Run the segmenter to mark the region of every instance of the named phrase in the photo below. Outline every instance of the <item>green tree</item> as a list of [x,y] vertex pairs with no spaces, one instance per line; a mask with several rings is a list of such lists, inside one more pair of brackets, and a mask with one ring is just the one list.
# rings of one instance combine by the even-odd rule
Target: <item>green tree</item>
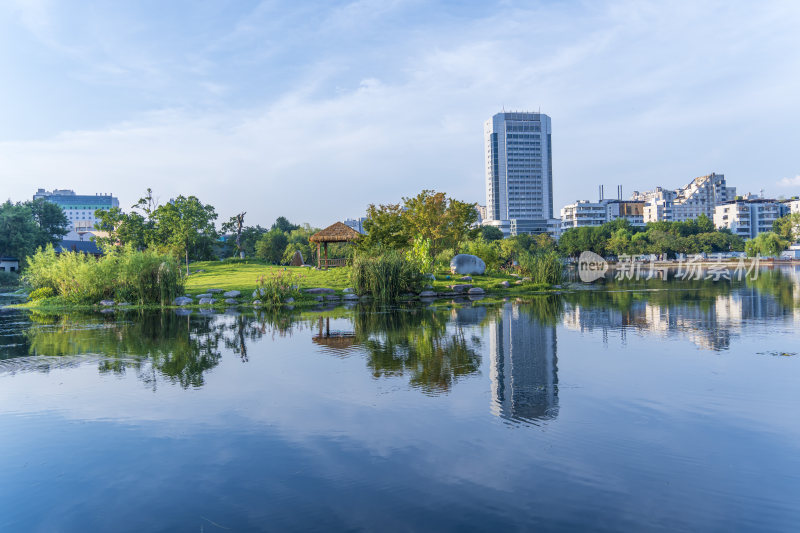
[[189,272],[189,262],[190,254],[199,258],[208,255],[211,244],[217,235],[214,225],[214,221],[217,217],[215,210],[210,204],[202,204],[199,199],[194,196],[185,197],[181,195],[170,202],[156,208],[153,214],[160,242],[166,243],[176,254],[185,258],[187,276]]
[[485,225],[480,227],[480,233],[482,238],[487,241],[492,241],[499,240],[503,239],[503,232],[499,228],[492,226]]
[[402,216],[402,207],[398,204],[375,205],[371,203],[367,209],[367,216],[363,225],[366,235],[357,241],[357,246],[364,248],[370,248],[381,246],[397,249],[409,247],[409,238],[404,226],[404,220]]
[[277,229],[284,233],[288,234],[295,230],[299,229],[301,227],[292,223],[286,218],[280,215],[270,229]]
[[773,232],[764,232],[757,235],[754,239],[748,240],[745,244],[745,250],[748,256],[752,257],[757,255],[768,256],[776,256],[788,247],[789,243],[788,241],[781,239],[779,235]]
[[41,199],[37,199],[24,203],[30,208],[33,218],[39,229],[39,234],[36,244],[37,247],[43,246],[49,243],[54,245],[58,244],[69,231],[70,224],[66,215],[61,207],[51,202]]
[[263,235],[256,245],[256,255],[258,258],[274,264],[280,264],[283,258],[284,252],[288,243],[288,239],[285,233],[276,228]]
[[792,213],[776,220],[773,224],[773,230],[780,238],[789,242],[796,242],[800,241],[800,213]]

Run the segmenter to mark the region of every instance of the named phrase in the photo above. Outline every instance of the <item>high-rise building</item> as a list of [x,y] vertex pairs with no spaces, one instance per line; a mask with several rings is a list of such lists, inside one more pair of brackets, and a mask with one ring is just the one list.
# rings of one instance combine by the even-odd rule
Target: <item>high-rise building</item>
[[682,221],[693,220],[702,214],[713,220],[715,207],[725,202],[734,200],[736,195],[736,187],[727,187],[724,175],[713,173],[693,179],[688,185],[675,190],[670,190],[659,187],[654,190],[642,193],[635,190],[631,200],[644,201],[644,222],[671,221]]
[[483,223],[500,228],[506,236],[521,233],[545,233],[553,224],[553,187],[552,164],[551,119],[546,114],[529,112],[503,112],[495,115],[485,123],[484,133],[485,137],[486,217]]
[[95,211],[99,209],[107,210],[113,207],[119,207],[119,200],[109,193],[100,193],[93,195],[78,195],[72,190],[60,190],[56,189],[51,192],[40,188],[33,197],[34,200],[40,198],[60,206],[64,211],[70,223],[70,229],[74,231],[88,231],[93,229],[95,224],[98,220],[95,216]]

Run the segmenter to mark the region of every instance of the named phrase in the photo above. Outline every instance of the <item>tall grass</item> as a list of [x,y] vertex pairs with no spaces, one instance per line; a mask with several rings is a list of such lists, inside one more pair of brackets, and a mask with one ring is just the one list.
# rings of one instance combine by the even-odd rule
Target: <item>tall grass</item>
[[98,258],[75,252],[65,252],[57,255],[51,245],[30,257],[23,278],[34,289],[49,288],[67,303],[78,304],[94,303],[104,299],[110,299],[143,305],[148,304],[166,305],[183,292],[184,278],[178,262],[174,257],[149,250],[139,251],[129,247],[107,249],[105,256]]
[[362,253],[354,256],[351,271],[351,280],[355,292],[360,295],[368,294],[377,300],[387,302],[397,299],[401,294],[411,291],[416,292],[421,289],[423,278],[417,267],[411,262],[406,259],[402,253],[392,250],[387,250],[382,252],[372,253]]
[[556,285],[561,283],[564,278],[564,268],[560,256],[556,253],[551,251],[543,253],[531,254],[527,252],[520,253],[519,258],[520,271],[524,275],[531,278],[532,282],[538,284]]

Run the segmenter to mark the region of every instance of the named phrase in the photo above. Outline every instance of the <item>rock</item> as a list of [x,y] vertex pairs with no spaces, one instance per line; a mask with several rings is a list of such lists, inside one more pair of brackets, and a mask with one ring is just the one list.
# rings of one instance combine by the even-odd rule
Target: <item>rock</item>
[[108,307],[113,306],[115,302],[112,300],[101,300],[99,303],[99,305],[106,307]]
[[236,299],[232,298],[227,298],[226,300],[225,298],[225,303],[228,304],[236,304],[238,303]]
[[435,298],[437,293],[431,290],[424,290],[426,291],[422,291],[419,295],[420,298]]
[[200,304],[198,305],[212,305],[216,302],[213,298],[205,297],[200,299],[198,303]]
[[532,281],[530,277],[523,277],[521,281],[525,282],[529,282]]
[[251,303],[255,306],[259,306],[263,303],[259,300],[255,300]]
[[515,285],[520,285],[524,283],[523,280],[517,280],[515,283]]
[[424,277],[427,279],[434,280],[436,279],[434,274],[426,274]]
[[292,303],[296,300],[293,297],[289,297],[285,299],[284,302],[285,303],[290,304],[288,303]]
[[454,285],[450,285],[449,288],[453,291],[457,293],[462,293],[468,291],[473,286],[470,284],[456,284]]
[[208,289],[207,292],[212,294],[216,294],[224,292],[223,291],[223,289],[219,289],[215,288],[216,289]]
[[429,284],[427,285],[425,285],[424,288],[426,290],[432,290],[433,288],[433,286]]
[[473,296],[476,295],[484,295],[486,291],[482,288],[478,287],[474,287],[472,288],[471,288],[467,291],[469,295]]
[[315,300],[319,302],[321,302],[323,299],[324,298],[320,295],[318,295],[314,297]]
[[303,291],[309,294],[334,294],[335,290],[334,289],[326,288],[308,288],[310,289],[306,289]]
[[327,300],[336,300],[340,299],[340,296],[336,294],[327,294],[323,297]]
[[342,291],[344,294],[353,293],[354,291],[354,289],[350,288],[346,288]]
[[224,293],[223,296],[227,298],[236,298],[240,296],[241,292],[237,290],[232,290]]
[[508,288],[510,285],[511,284],[507,281],[503,281],[499,283],[499,286],[504,288]]
[[559,285],[557,284],[552,286],[554,287],[552,288],[557,289],[561,289],[562,287],[562,285]]
[[293,255],[291,261],[290,260],[290,265],[296,267],[305,265],[304,264],[304,260],[302,254],[298,249]]
[[483,260],[476,256],[468,254],[458,254],[451,259],[450,265],[451,273],[465,275],[483,275],[486,269],[486,266]]
[[127,306],[131,305],[130,303],[126,302],[121,302],[116,305],[118,306]]
[[208,293],[204,293],[197,296],[197,298],[201,299],[208,298],[212,298],[212,294]]
[[344,295],[344,300],[353,301],[359,300],[359,297],[356,295],[352,293],[349,293]]
[[461,281],[471,281],[473,280],[471,276],[462,276],[462,277],[458,279]]
[[180,296],[182,297],[178,297],[173,300],[172,304],[178,306],[184,306],[192,303],[193,302],[192,298],[184,296]]

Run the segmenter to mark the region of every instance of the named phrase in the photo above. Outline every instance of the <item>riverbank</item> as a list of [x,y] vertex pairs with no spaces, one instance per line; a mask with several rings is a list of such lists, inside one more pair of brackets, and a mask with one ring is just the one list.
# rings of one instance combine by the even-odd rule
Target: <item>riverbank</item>
[[[368,300],[369,296],[361,298],[349,291],[350,285],[350,267],[333,268],[326,271],[308,267],[275,266],[256,261],[247,260],[232,262],[210,261],[191,263],[184,293],[192,302],[180,306],[172,305],[167,308],[224,308],[235,306],[268,307],[261,300],[256,292],[260,277],[282,276],[298,287],[297,295],[285,301],[281,305],[304,306],[318,305],[320,301],[334,302]],[[403,294],[399,301],[405,302],[417,300],[432,301],[439,299],[467,297],[474,299],[490,299],[552,293],[562,290],[561,286],[551,286],[531,283],[519,277],[503,274],[489,274],[464,277],[441,271],[433,275],[421,292]],[[83,305],[66,303],[57,297],[12,305],[21,308],[53,311],[110,309],[114,308],[159,309],[160,305],[131,305],[125,302],[87,304]]]

